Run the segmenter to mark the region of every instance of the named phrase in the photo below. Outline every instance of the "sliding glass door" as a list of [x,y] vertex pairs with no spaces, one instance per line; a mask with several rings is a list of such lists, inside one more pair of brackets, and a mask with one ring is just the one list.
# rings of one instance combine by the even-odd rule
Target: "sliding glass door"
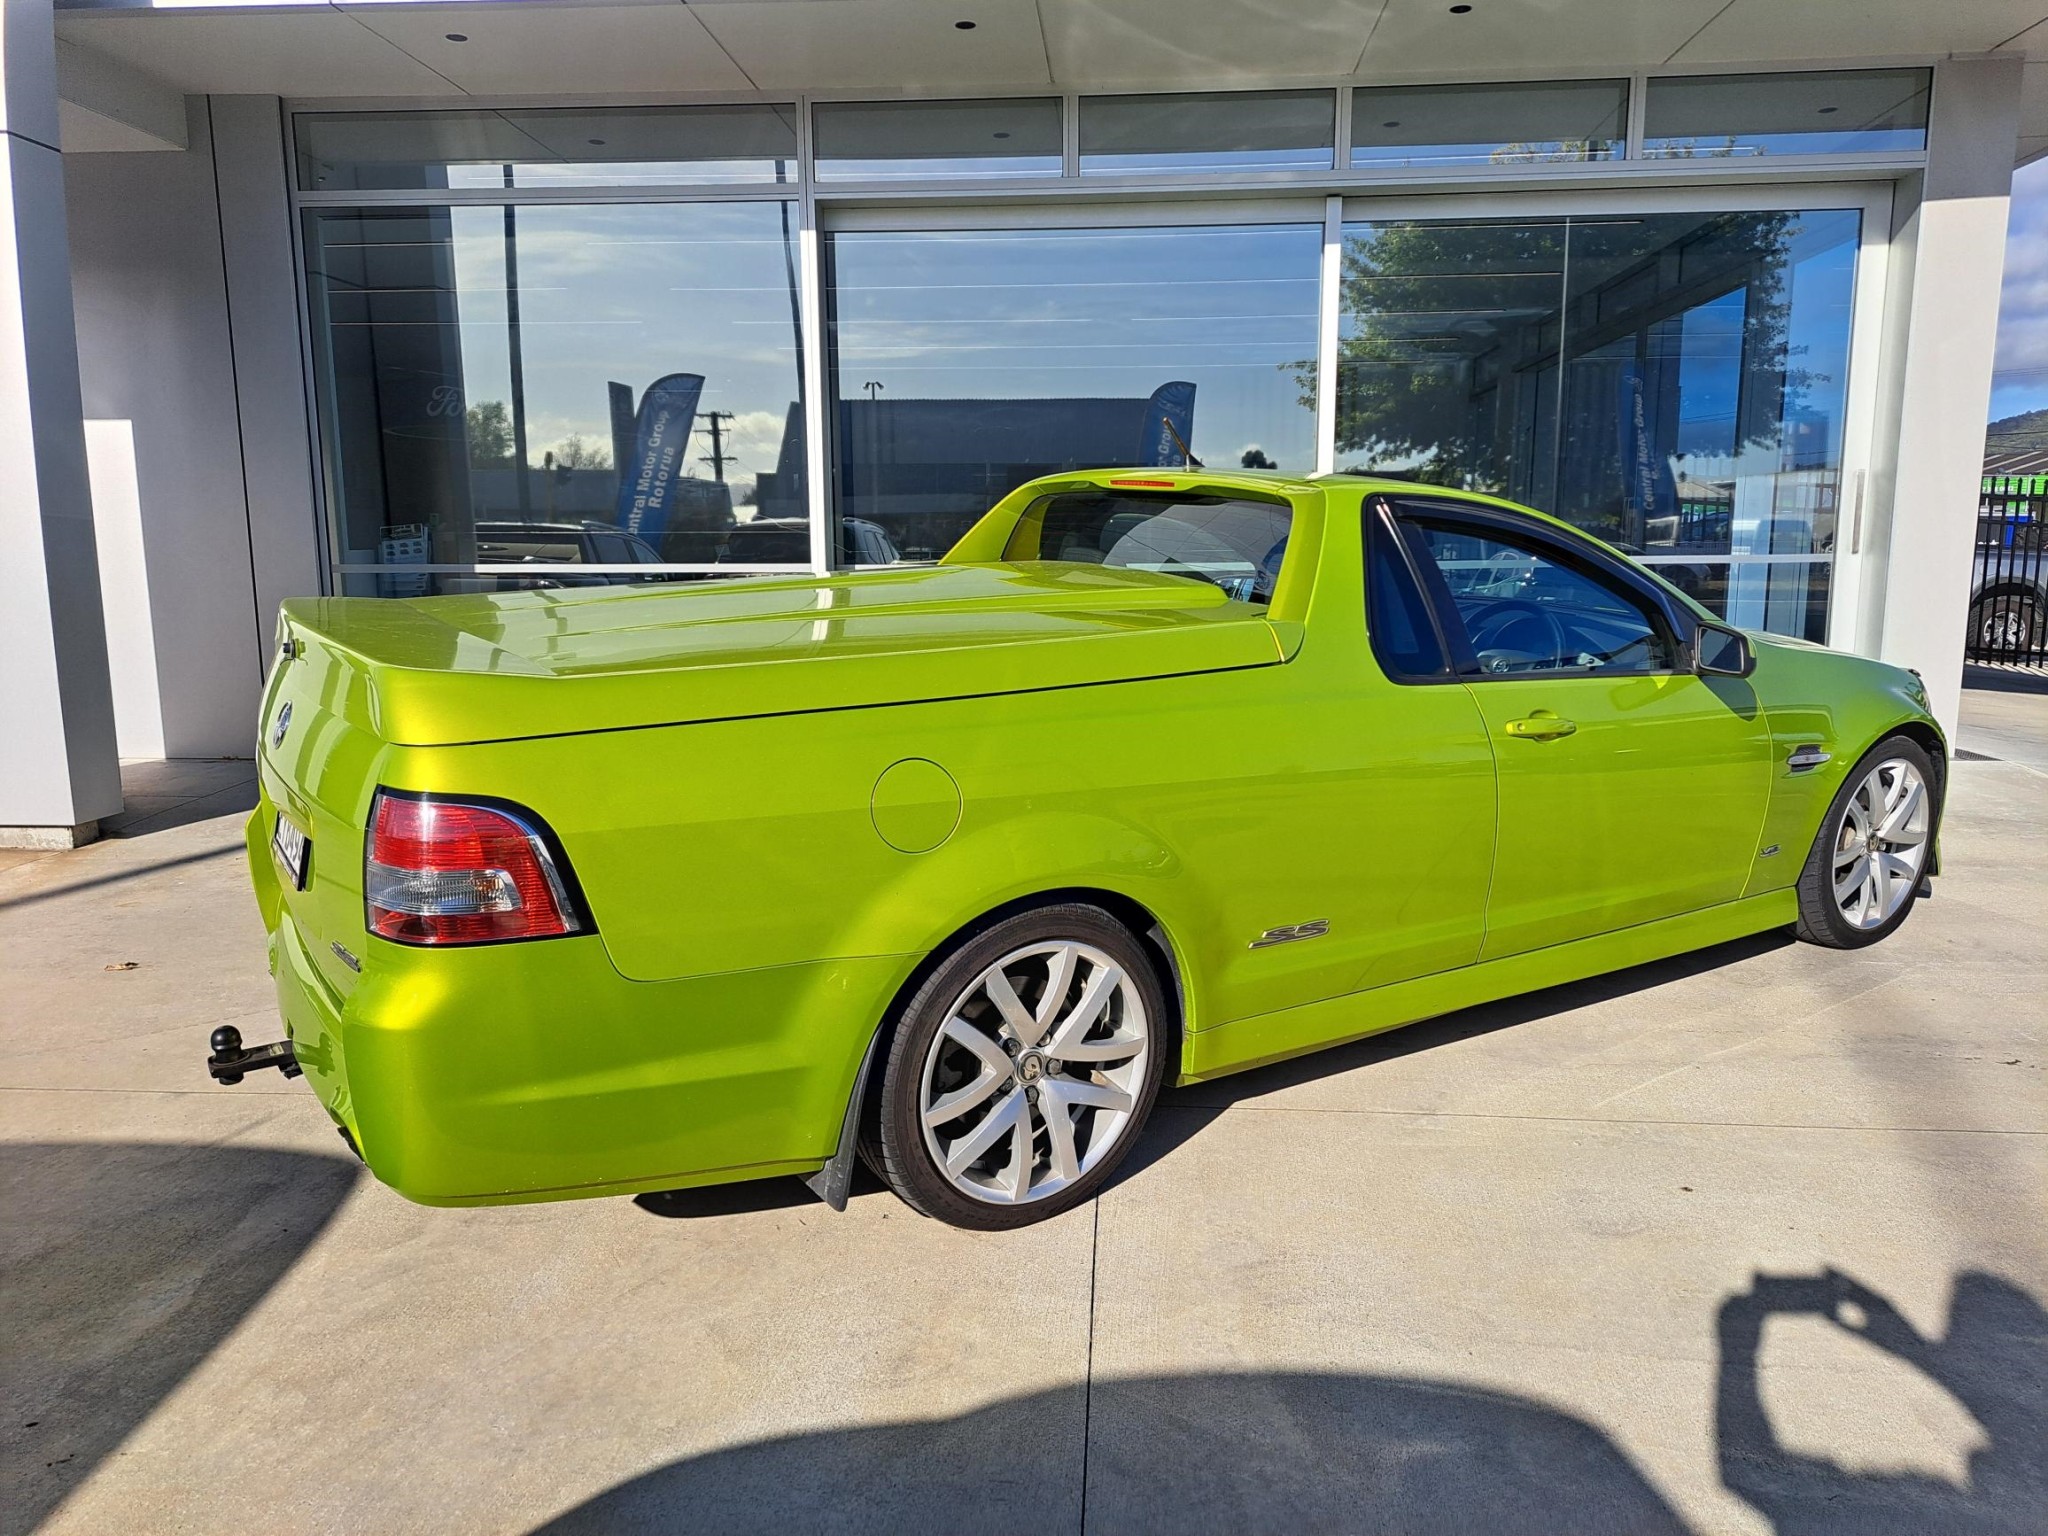
[[1492,492],[1542,508],[1626,549],[1734,623],[1825,639],[1830,565],[1840,530],[1852,306],[1862,215],[1856,208],[1515,218],[1355,220],[1344,225],[1336,426],[1338,467]]

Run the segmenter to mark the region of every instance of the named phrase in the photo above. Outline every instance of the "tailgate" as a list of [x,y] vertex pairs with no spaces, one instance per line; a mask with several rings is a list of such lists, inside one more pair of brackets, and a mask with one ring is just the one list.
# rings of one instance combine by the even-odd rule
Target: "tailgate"
[[[370,728],[363,706],[364,680],[352,658],[303,631],[289,631],[263,700],[258,751],[260,798],[249,840],[252,870],[266,922],[273,932],[289,920],[322,981],[342,999],[353,990],[358,974],[333,946],[361,959],[367,942],[362,895],[362,864],[369,803],[389,748]],[[278,818],[287,818],[306,839],[303,887],[295,887],[274,847]]]

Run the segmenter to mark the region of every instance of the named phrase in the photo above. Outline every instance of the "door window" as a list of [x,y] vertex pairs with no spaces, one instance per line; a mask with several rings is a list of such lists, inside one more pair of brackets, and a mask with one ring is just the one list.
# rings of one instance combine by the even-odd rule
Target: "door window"
[[1420,515],[1401,519],[1418,557],[1441,578],[1440,603],[1446,628],[1467,641],[1467,670],[1478,676],[1628,674],[1673,671],[1676,647],[1648,601],[1618,583],[1568,561],[1558,549],[1538,537],[1522,538],[1489,525]]

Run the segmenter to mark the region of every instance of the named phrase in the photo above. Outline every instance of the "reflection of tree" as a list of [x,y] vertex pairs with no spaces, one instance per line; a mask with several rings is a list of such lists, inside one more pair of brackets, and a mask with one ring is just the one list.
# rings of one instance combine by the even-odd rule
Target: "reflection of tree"
[[[1514,467],[1551,454],[1560,354],[1564,360],[1567,421],[1613,421],[1617,412],[1611,368],[1631,362],[1669,376],[1645,381],[1676,402],[1678,341],[1654,336],[1658,324],[1732,291],[1746,291],[1740,343],[1742,383],[1736,447],[1776,443],[1785,415],[1797,407],[1806,378],[1789,370],[1790,248],[1801,218],[1795,212],[1516,224],[1416,222],[1377,224],[1347,238],[1343,260],[1337,410],[1337,449],[1430,483],[1510,490]],[[1313,404],[1314,376],[1307,364],[1292,364],[1306,404]],[[1669,450],[1676,432],[1655,435]]]
[[509,467],[513,454],[512,433],[508,405],[501,401],[484,401],[468,407],[465,413],[465,431],[469,461],[473,468]]
[[611,449],[604,444],[587,439],[580,433],[572,432],[553,449],[555,466],[568,470],[608,470],[613,467]]

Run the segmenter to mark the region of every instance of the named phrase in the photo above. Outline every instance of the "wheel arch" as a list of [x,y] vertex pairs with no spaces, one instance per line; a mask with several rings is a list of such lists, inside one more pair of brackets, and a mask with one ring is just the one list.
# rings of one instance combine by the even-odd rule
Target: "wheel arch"
[[1911,717],[1892,722],[1877,732],[1857,750],[1851,761],[1851,768],[1860,763],[1885,741],[1896,736],[1902,736],[1918,745],[1928,756],[1934,775],[1934,810],[1929,861],[1925,874],[1931,877],[1940,873],[1940,830],[1945,808],[1949,774],[1949,745],[1939,729],[1930,721]]
[[[884,1050],[906,1003],[940,964],[966,943],[997,924],[1024,913],[1058,905],[1075,904],[1094,906],[1106,912],[1130,932],[1150,961],[1168,1007],[1169,1061],[1180,1061],[1188,1011],[1185,979],[1187,968],[1164,921],[1144,903],[1127,894],[1104,887],[1078,884],[1050,887],[1006,900],[968,919],[931,947],[909,972],[876,1022],[874,1037],[878,1051]],[[878,1086],[871,1081],[866,1091],[870,1098]]]
[[1164,922],[1145,904],[1123,892],[1092,885],[1051,886],[998,903],[964,922],[927,950],[905,975],[870,1032],[849,1095],[838,1144],[822,1169],[804,1181],[828,1204],[843,1210],[850,1186],[854,1160],[862,1143],[872,1144],[878,1130],[882,1077],[876,1067],[885,1061],[903,1009],[939,965],[964,944],[996,924],[1023,913],[1056,905],[1079,904],[1097,907],[1129,931],[1151,963],[1167,1004],[1166,1039],[1162,1042],[1178,1079],[1184,1060],[1187,1008],[1185,964]]

